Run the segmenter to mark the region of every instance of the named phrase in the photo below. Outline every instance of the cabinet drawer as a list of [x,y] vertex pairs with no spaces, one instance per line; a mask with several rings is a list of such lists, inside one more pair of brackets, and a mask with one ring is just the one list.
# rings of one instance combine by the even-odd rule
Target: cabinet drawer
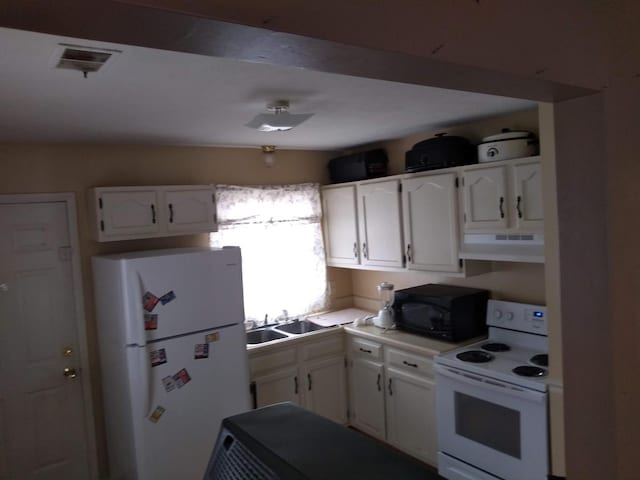
[[343,355],[344,351],[343,334],[337,334],[328,338],[318,341],[303,345],[300,347],[301,361],[316,359],[322,357],[337,355]]
[[359,356],[373,359],[382,360],[382,345],[366,340],[359,338],[352,338],[350,344],[350,351],[354,354]]
[[392,366],[407,372],[429,377],[433,377],[433,363],[431,358],[423,357],[401,351],[391,348],[386,348],[386,362],[388,366]]
[[295,366],[297,363],[295,348],[284,348],[269,353],[258,355],[251,355],[249,359],[250,374],[252,378],[258,375],[268,371],[286,366]]

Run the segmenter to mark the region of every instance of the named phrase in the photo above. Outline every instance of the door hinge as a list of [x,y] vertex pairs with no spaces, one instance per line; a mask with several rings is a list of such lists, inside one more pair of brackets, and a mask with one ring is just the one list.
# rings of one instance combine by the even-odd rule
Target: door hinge
[[459,188],[459,179],[457,176],[455,179],[455,188]]
[[348,366],[348,362],[346,358],[344,360],[344,367],[347,368]]
[[463,266],[463,259],[459,259],[459,266],[462,270]]
[[398,186],[398,193],[402,193],[402,183],[399,183]]
[[463,217],[464,223],[467,223],[467,217],[466,213],[467,212],[463,213]]
[[101,197],[98,199],[99,209],[103,209],[103,202]]
[[104,231],[105,229],[104,225],[104,221],[102,219],[100,222],[100,227],[101,231],[105,232]]
[[404,255],[403,253],[402,260],[403,267],[406,266],[407,261],[405,253]]

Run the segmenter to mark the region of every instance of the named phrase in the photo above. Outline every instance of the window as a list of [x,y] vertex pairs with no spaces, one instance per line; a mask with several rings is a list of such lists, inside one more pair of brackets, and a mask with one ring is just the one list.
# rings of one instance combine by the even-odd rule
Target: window
[[286,309],[291,317],[325,309],[327,304],[327,289],[325,257],[321,226],[321,212],[320,191],[318,183],[279,186],[242,186],[218,185],[216,192],[219,232],[211,234],[211,244],[215,246],[232,245],[240,246],[242,253],[245,315],[247,319],[262,321],[267,313],[270,319],[280,315]]

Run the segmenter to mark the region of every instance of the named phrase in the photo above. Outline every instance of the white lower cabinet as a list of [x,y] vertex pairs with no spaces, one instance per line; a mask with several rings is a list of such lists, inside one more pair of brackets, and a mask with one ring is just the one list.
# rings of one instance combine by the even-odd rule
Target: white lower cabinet
[[437,456],[435,419],[433,414],[435,405],[435,389],[434,382],[426,378],[422,378],[391,368],[387,368],[387,395],[386,399],[387,441],[396,447],[429,463],[435,465]]
[[302,341],[291,347],[286,343],[278,347],[270,347],[268,351],[253,350],[249,352],[249,359],[254,405],[258,408],[280,402],[290,401],[338,423],[347,424],[347,396],[346,371],[344,352],[344,335],[338,330],[334,335],[324,336],[318,339]]
[[437,466],[437,450],[435,412],[435,387],[433,378],[431,357],[418,355],[377,343],[370,340],[349,335],[349,360],[350,424],[366,433],[386,441],[395,447],[433,466]]
[[370,435],[383,440],[385,439],[385,418],[383,364],[361,358],[354,358],[350,360],[349,382],[350,404],[349,412],[351,425]]

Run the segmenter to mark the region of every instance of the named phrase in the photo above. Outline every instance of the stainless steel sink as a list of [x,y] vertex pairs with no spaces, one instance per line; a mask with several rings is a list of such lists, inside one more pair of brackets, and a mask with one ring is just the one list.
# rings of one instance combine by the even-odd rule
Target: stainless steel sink
[[288,323],[276,326],[275,329],[291,334],[302,334],[307,333],[325,328],[325,327],[315,324],[307,320],[295,320],[295,321]]
[[287,335],[270,328],[263,329],[254,330],[247,332],[247,344],[258,344],[287,337]]

